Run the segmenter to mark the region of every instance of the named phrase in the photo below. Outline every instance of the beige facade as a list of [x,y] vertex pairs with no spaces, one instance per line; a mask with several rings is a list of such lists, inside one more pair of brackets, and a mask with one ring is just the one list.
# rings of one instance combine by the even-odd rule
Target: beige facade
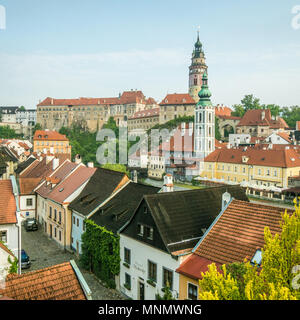
[[151,178],[155,179],[160,180],[163,178],[163,174],[165,173],[165,157],[160,153],[150,153],[148,156],[149,161],[148,166],[148,177]]
[[113,117],[118,126],[126,125],[128,118],[133,116],[134,113],[142,110],[152,108],[156,103],[153,98],[146,99],[141,91],[135,91],[126,91],[118,97],[110,98],[89,98],[67,99],[59,99],[47,98],[37,105],[37,123],[41,124],[43,129],[58,130],[62,127],[69,127],[73,124],[77,123],[91,131],[96,131],[102,128],[103,124],[107,122],[110,117]]
[[159,108],[155,108],[153,109],[145,110],[138,112],[137,112],[130,118],[128,118],[128,123],[127,121],[128,127],[128,131],[141,130],[147,130],[151,128],[157,124],[159,124]]

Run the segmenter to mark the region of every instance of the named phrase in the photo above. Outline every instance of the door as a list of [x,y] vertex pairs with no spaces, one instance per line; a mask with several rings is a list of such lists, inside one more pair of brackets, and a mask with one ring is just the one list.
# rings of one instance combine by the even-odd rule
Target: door
[[139,283],[139,300],[145,300],[145,288],[144,283],[140,282]]

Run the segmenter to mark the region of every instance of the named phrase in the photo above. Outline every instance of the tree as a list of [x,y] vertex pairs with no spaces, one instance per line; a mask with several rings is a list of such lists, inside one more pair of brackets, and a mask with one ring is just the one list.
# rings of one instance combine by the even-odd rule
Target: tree
[[233,110],[232,115],[232,116],[241,117],[245,114],[245,110],[243,106],[239,104],[237,104],[233,105],[234,112]]
[[216,116],[215,118],[215,137],[217,140],[221,140],[221,135],[219,129],[219,120]]
[[109,163],[105,164],[101,166],[102,168],[111,170],[125,173],[126,173],[128,177],[129,176],[129,172],[126,167],[125,165],[121,164],[111,164]]
[[250,95],[245,95],[245,96],[241,101],[242,106],[244,107],[245,111],[256,109],[262,109],[262,105],[260,105],[260,99],[253,96],[255,95],[252,94]]
[[296,121],[299,121],[300,119],[300,107],[298,106],[293,106],[289,107],[286,107],[282,108],[282,116],[285,121],[286,121],[290,128],[295,128],[296,126]]
[[291,216],[286,212],[283,214],[281,224],[281,234],[272,235],[268,227],[265,228],[264,235],[265,244],[262,253],[262,262],[260,267],[251,265],[249,261],[243,264],[239,264],[228,266],[222,265],[222,272],[218,271],[215,264],[209,265],[209,269],[206,273],[202,273],[202,278],[199,282],[199,299],[232,300],[300,300],[299,286],[295,286],[295,266],[300,266],[300,204],[295,203],[295,211]]
[[22,107],[19,107],[19,111],[26,111],[25,107],[24,106],[20,106]]
[[37,130],[42,130],[42,126],[38,123],[36,123],[33,129],[33,136]]
[[172,292],[170,288],[169,283],[167,283],[167,285],[164,289],[163,287],[163,292],[164,292],[163,296],[159,296],[161,295],[158,293],[156,295],[156,300],[175,300],[175,299],[172,294]]

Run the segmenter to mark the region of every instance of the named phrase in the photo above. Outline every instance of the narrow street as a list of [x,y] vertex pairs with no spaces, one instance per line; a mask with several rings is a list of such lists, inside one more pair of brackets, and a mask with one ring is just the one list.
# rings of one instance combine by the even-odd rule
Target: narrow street
[[99,281],[94,274],[81,268],[76,255],[66,251],[62,250],[54,240],[50,239],[44,234],[42,230],[27,232],[23,226],[22,229],[22,247],[30,257],[32,263],[30,268],[22,271],[24,273],[60,264],[74,259],[84,277],[92,292],[92,296],[93,300],[120,300],[124,298],[118,291],[104,287]]

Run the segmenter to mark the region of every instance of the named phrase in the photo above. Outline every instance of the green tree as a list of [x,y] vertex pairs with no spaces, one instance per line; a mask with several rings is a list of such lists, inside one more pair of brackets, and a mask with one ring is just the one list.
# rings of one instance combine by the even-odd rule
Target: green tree
[[169,283],[166,284],[168,285],[164,288],[163,289],[164,294],[161,296],[158,292],[156,295],[156,300],[175,300],[175,299],[172,294],[172,292],[170,288]]
[[241,117],[245,114],[245,110],[243,106],[239,104],[237,104],[233,105],[234,112],[233,110],[232,115],[232,116]]
[[33,136],[37,130],[42,130],[42,126],[38,123],[36,123],[33,129]]
[[26,110],[24,106],[20,106],[22,107],[19,107],[19,111],[25,111]]
[[129,172],[126,167],[125,165],[121,164],[112,164],[109,163],[105,164],[101,166],[102,168],[111,170],[120,172],[125,173],[126,173],[128,177],[129,176]]
[[215,137],[217,140],[221,140],[221,135],[219,129],[219,120],[216,116],[215,118]]
[[300,107],[296,105],[296,106],[287,107],[283,107],[282,110],[282,118],[286,121],[290,128],[295,128],[296,126],[296,121],[299,121],[300,119]]
[[295,211],[291,216],[286,212],[282,215],[281,229],[281,233],[273,236],[267,226],[265,229],[264,235],[265,243],[262,253],[262,262],[260,267],[251,265],[249,261],[245,263],[243,267],[235,265],[230,267],[222,266],[222,273],[218,272],[215,264],[210,265],[208,272],[202,274],[202,278],[199,282],[199,295],[200,299],[233,300],[296,300],[300,300],[300,292],[293,284],[293,280],[296,274],[292,272],[294,266],[300,265],[300,205],[295,202]]
[[10,257],[9,255],[8,257],[8,262],[10,263],[10,267],[8,273],[11,274],[17,274],[18,272],[18,259],[16,258],[14,258],[13,262]]
[[260,99],[253,96],[255,95],[252,94],[250,95],[245,95],[245,96],[241,101],[242,106],[244,107],[245,111],[256,109],[262,109],[262,105],[260,105]]

